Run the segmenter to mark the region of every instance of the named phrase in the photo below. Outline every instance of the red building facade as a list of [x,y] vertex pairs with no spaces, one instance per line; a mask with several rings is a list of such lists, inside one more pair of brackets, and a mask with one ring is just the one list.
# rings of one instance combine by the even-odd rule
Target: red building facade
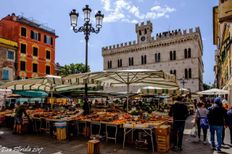
[[54,75],[55,73],[55,40],[57,37],[55,34],[55,30],[44,26],[26,18],[25,17],[17,16],[14,13],[5,17],[0,20],[0,37],[17,42],[18,44],[18,48],[16,56],[16,74],[17,78],[25,78],[40,77],[45,76],[49,74]]

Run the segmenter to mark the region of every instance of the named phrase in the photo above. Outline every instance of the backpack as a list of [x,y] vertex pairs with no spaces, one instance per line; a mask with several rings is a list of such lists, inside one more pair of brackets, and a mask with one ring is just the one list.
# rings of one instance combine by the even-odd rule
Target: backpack
[[209,124],[208,119],[207,117],[202,117],[201,118],[200,113],[198,109],[197,111],[199,115],[200,125],[200,127],[204,129],[208,129],[209,128]]

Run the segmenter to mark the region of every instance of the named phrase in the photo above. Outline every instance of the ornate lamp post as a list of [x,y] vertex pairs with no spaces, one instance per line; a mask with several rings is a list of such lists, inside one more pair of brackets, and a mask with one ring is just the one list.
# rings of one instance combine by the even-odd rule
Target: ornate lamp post
[[184,89],[185,83],[187,83],[184,78],[185,77],[183,77],[181,82]]
[[[96,20],[96,28],[92,27],[92,25],[90,22],[90,14],[92,10],[90,9],[88,5],[87,5],[83,8],[84,18],[84,24],[78,28],[77,27],[77,22],[79,14],[80,13],[77,13],[75,9],[72,10],[69,15],[70,15],[71,25],[73,28],[74,33],[83,32],[85,36],[86,49],[85,52],[85,72],[89,71],[88,70],[88,42],[90,34],[91,33],[99,33],[100,29],[101,29],[104,16],[101,12],[102,11],[98,11],[95,16]],[[88,87],[87,82],[89,81],[86,81],[85,84],[85,96],[84,94],[85,105],[87,105],[88,101],[88,97],[87,93]],[[88,112],[90,111],[85,111]]]

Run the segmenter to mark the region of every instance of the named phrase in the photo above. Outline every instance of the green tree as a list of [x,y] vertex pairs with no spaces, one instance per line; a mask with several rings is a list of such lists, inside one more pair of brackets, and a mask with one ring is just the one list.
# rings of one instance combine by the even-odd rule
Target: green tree
[[[71,75],[69,74],[84,73],[85,71],[85,65],[82,63],[78,63],[76,64],[72,63],[68,65],[63,65],[65,66],[61,68],[61,75],[64,76]],[[90,72],[90,68],[88,65],[87,72]]]
[[203,83],[203,89],[206,90],[213,88],[209,85],[205,83]]

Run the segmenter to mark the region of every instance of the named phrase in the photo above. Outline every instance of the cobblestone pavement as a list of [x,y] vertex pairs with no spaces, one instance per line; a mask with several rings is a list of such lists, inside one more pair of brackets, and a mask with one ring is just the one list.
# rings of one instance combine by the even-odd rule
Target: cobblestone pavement
[[[22,146],[20,147],[25,147],[30,146],[28,147],[34,148],[38,147],[44,149],[34,149],[37,150],[41,150],[41,154],[87,154],[87,139],[83,138],[79,138],[69,141],[62,143],[57,143],[55,139],[48,136],[34,135],[22,135],[20,136],[16,135],[12,135],[11,131],[5,128],[0,128],[0,131],[4,132],[4,134],[0,135],[0,149],[4,149],[2,147],[12,148]],[[191,123],[190,125],[191,117],[187,121],[186,126],[182,152],[177,152],[169,151],[168,154],[175,154],[179,153],[184,154],[216,154],[217,152],[210,149],[210,144],[205,145],[200,142],[193,142],[193,139],[189,135],[191,128]],[[109,143],[102,142],[100,148],[102,154],[151,154],[152,152],[148,150],[139,150],[131,146],[126,146],[125,149],[122,149],[122,142],[115,145],[113,141]],[[226,145],[223,146],[222,153],[227,154],[232,154],[232,146],[228,145],[229,141],[229,133],[227,128],[226,131],[226,137],[225,141]],[[28,153],[32,153],[34,154],[39,152],[25,152]]]

